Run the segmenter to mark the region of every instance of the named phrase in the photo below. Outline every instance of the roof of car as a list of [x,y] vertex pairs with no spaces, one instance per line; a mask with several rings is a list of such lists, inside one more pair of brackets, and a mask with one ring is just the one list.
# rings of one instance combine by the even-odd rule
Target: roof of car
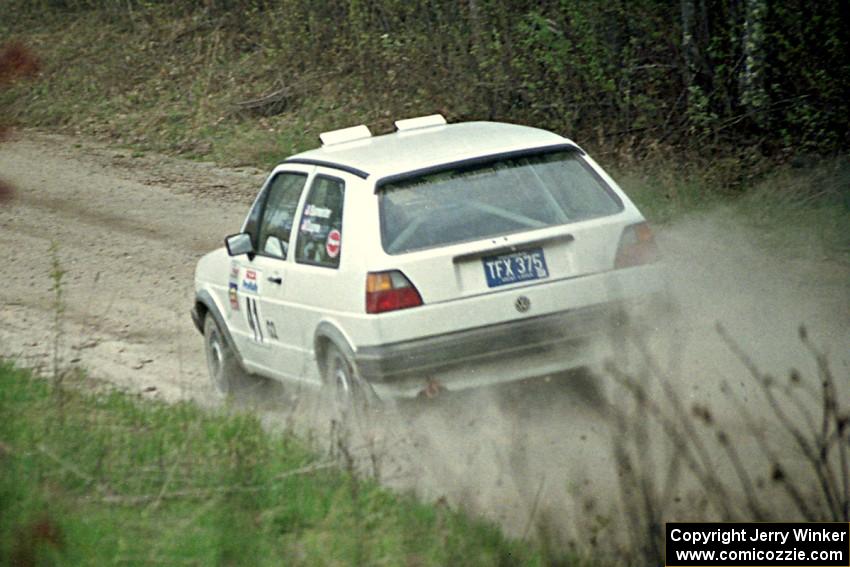
[[557,145],[572,144],[570,140],[546,130],[512,124],[481,121],[432,126],[403,131],[325,146],[291,156],[284,162],[324,165],[348,171],[365,178],[370,177],[381,178],[412,171],[423,170],[442,164],[462,161],[478,157]]

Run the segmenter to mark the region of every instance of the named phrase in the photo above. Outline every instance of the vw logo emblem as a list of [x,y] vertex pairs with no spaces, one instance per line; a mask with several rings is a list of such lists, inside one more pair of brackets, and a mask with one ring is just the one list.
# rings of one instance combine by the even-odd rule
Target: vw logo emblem
[[514,305],[517,311],[521,313],[527,312],[530,309],[531,303],[529,298],[525,296],[519,296],[516,300]]

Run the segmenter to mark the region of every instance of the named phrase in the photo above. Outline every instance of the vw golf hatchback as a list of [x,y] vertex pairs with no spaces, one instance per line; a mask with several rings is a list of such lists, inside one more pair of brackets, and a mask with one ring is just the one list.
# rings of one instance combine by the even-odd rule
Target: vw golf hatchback
[[204,336],[210,376],[218,391],[229,394],[256,375],[332,388],[342,396],[370,398],[407,397],[556,374],[600,361],[599,338],[624,306],[647,303],[663,290],[652,233],[640,212],[611,178],[575,143],[549,131],[504,123],[480,122],[449,124],[439,115],[397,121],[395,133],[373,137],[365,125],[324,133],[321,147],[288,158],[274,169],[260,191],[239,233],[226,238],[226,246],[205,255],[196,266],[193,320]]

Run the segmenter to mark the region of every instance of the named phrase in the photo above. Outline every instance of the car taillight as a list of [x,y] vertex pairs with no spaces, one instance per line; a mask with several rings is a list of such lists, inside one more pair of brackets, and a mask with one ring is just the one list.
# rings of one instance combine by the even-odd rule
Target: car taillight
[[366,282],[366,313],[379,313],[419,306],[423,304],[420,294],[407,278],[398,270],[381,272],[368,272]]
[[625,227],[622,233],[614,265],[616,269],[652,263],[658,260],[660,256],[654,238],[652,230],[647,222],[642,222]]

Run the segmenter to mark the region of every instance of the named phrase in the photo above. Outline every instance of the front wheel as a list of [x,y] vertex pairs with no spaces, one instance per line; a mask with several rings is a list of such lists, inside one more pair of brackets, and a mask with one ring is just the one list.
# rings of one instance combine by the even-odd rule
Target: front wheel
[[218,394],[222,396],[233,395],[246,388],[252,381],[250,376],[241,366],[213,316],[208,313],[205,318],[204,325],[205,350],[209,375],[213,387]]

